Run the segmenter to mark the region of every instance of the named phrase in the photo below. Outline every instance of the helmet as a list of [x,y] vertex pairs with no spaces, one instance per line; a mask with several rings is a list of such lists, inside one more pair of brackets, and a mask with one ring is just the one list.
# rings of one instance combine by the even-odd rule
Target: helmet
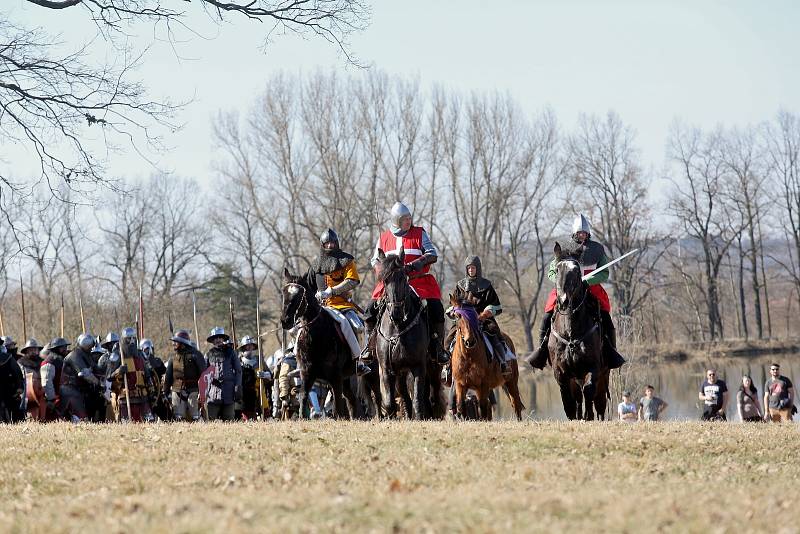
[[229,336],[225,333],[224,328],[220,327],[215,327],[211,329],[210,334],[207,340],[210,344],[214,339],[218,337],[223,337],[226,341],[230,340]]
[[11,336],[0,336],[0,340],[2,340],[2,344],[8,349],[12,349],[16,347],[16,343]]
[[39,344],[37,340],[33,338],[29,338],[31,339],[28,339],[25,345],[22,349],[21,351],[24,355],[28,349],[37,349],[37,352],[42,351],[40,350],[44,347]]
[[124,338],[131,338],[135,339],[137,338],[137,334],[135,329],[131,327],[126,327],[122,329],[121,337]]
[[90,351],[95,344],[95,340],[93,336],[89,334],[84,333],[77,337],[77,346],[86,351]]
[[104,348],[99,344],[99,343],[95,345],[94,346],[91,351],[91,354],[104,354],[105,352]]
[[591,231],[591,226],[587,218],[582,214],[578,214],[575,218],[572,225],[572,233],[573,235],[579,232],[585,232],[590,235]]
[[187,330],[178,330],[170,340],[174,342],[180,343],[187,346],[193,346],[188,332]]
[[253,345],[258,346],[256,339],[250,336],[246,336],[241,339],[241,342],[238,348],[238,350],[242,351],[245,347],[249,345]]
[[71,344],[65,339],[60,337],[58,337],[51,340],[45,348],[50,350],[63,347],[67,347]]
[[391,221],[392,225],[396,228],[400,228],[400,220],[407,216],[411,218],[412,214],[409,208],[401,202],[398,201],[392,206],[391,211]]
[[142,339],[139,345],[139,349],[143,351],[147,349],[151,349],[152,350],[154,346],[152,341],[149,339]]
[[119,337],[114,331],[109,331],[102,345],[105,349],[110,350],[114,344],[119,342]]
[[323,232],[320,237],[320,243],[323,247],[327,244],[332,242],[336,245],[334,248],[339,249],[339,240],[338,236],[334,230],[329,228]]

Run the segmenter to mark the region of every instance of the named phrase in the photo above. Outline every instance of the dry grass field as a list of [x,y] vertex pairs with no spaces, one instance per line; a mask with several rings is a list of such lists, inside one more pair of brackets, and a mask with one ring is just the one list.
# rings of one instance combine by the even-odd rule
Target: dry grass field
[[76,426],[65,424],[0,427],[0,478],[2,485],[0,532],[170,532],[451,532],[568,531],[587,532],[719,532],[746,529],[775,532],[795,531],[799,518],[795,485],[800,476],[800,436],[796,426],[686,423],[647,424],[530,422],[524,423],[344,423],[314,421],[293,423],[126,425]]

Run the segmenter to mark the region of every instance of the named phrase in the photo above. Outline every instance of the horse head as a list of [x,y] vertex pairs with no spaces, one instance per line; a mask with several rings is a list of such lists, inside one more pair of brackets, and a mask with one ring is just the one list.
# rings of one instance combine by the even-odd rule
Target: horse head
[[554,254],[556,261],[556,289],[559,307],[572,307],[574,303],[580,303],[584,295],[585,288],[585,284],[582,278],[582,273],[579,261],[573,256],[563,254],[560,244],[556,242],[554,248]]
[[383,250],[379,249],[377,257],[380,263],[379,274],[380,278],[384,285],[384,290],[387,304],[393,322],[400,324],[408,318],[406,310],[405,301],[410,292],[408,278],[404,268],[405,253],[401,248],[399,255],[395,254],[386,255]]
[[293,327],[299,318],[303,316],[307,310],[310,302],[314,302],[314,296],[309,294],[309,287],[305,277],[291,274],[288,269],[284,269],[284,283],[282,291],[282,303],[281,324],[284,329],[289,329]]
[[453,312],[458,317],[456,327],[459,335],[467,348],[471,348],[475,346],[481,331],[480,324],[477,311],[475,307],[477,300],[471,293],[467,293],[467,297],[462,300],[457,299],[454,295],[450,294],[450,301]]

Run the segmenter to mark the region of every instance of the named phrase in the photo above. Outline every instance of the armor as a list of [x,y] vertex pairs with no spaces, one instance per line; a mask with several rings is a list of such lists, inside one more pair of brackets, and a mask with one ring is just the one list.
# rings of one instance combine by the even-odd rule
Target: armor
[[149,349],[152,351],[154,347],[152,340],[148,339],[142,339],[139,345],[139,349],[143,351],[144,352],[148,350]]
[[11,336],[0,336],[0,340],[2,344],[9,352],[13,352],[17,347],[16,343]]
[[135,329],[131,327],[126,327],[122,329],[122,333],[121,336],[122,338],[131,339],[137,339],[137,334]]
[[64,348],[69,347],[70,343],[66,339],[59,337],[53,339],[49,342],[45,348],[47,350],[53,351],[55,349]]
[[95,341],[94,337],[89,334],[83,333],[78,337],[77,342],[77,346],[81,348],[84,351],[89,352],[95,346]]
[[237,350],[242,351],[243,351],[246,346],[251,345],[258,346],[256,339],[250,336],[244,336],[241,340],[240,344]]
[[335,248],[339,249],[339,240],[338,236],[334,230],[329,228],[323,232],[320,237],[320,243],[323,247],[329,243],[335,243]]
[[402,218],[407,216],[412,218],[412,214],[409,208],[403,203],[398,201],[392,207],[390,212],[391,218],[391,222],[392,226],[396,229],[400,229],[400,222]]
[[189,347],[194,347],[187,330],[178,330],[171,339],[171,341],[179,343]]
[[578,214],[575,218],[572,225],[572,236],[579,232],[585,232],[591,236],[591,226],[587,218],[582,214]]
[[27,354],[29,349],[36,349],[37,357],[38,354],[43,348],[35,338],[29,338],[24,346],[21,351],[22,354]]
[[[478,298],[478,294],[485,291],[492,286],[491,282],[482,276],[482,266],[480,258],[477,256],[471,256],[465,260],[465,271],[466,277],[458,282],[458,287],[465,292],[469,292]],[[470,277],[466,269],[471,266],[475,266],[476,270],[476,274],[474,277]]]
[[119,337],[114,331],[109,331],[104,342],[100,345],[108,351],[111,351],[114,345],[119,342]]
[[229,341],[230,337],[226,334],[223,327],[215,327],[211,329],[210,334],[207,339],[207,342],[212,343],[215,338],[222,337],[225,341]]

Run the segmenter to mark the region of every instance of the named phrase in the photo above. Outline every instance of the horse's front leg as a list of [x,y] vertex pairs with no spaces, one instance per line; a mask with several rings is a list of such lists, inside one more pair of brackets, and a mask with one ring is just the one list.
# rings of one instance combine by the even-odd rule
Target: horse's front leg
[[[342,390],[343,386],[341,381],[331,381],[331,390],[333,397],[334,413],[335,419],[348,419],[349,415],[346,404],[342,395]],[[324,404],[324,399],[322,401]]]
[[572,381],[556,368],[554,371],[554,375],[559,387],[563,407],[566,415],[569,420],[573,420],[577,418],[577,405],[575,396],[573,394]]
[[587,373],[582,390],[585,404],[583,419],[586,420],[594,420],[594,415],[593,404],[597,390],[596,379],[596,369],[592,369]]
[[404,372],[399,378],[398,386],[398,390],[403,402],[405,414],[407,419],[412,419],[414,415],[414,408],[413,403],[408,386],[408,373]]
[[488,391],[478,389],[476,391],[478,399],[479,404],[480,418],[481,420],[490,421],[492,420],[492,409]]
[[413,397],[414,415],[415,419],[420,420],[426,418],[426,411],[425,407],[426,403],[426,391],[425,366],[417,367],[412,370],[413,382]]
[[390,373],[385,368],[385,366],[381,366],[380,375],[380,385],[383,409],[387,418],[391,418],[396,417],[397,408],[396,395],[396,376]]

